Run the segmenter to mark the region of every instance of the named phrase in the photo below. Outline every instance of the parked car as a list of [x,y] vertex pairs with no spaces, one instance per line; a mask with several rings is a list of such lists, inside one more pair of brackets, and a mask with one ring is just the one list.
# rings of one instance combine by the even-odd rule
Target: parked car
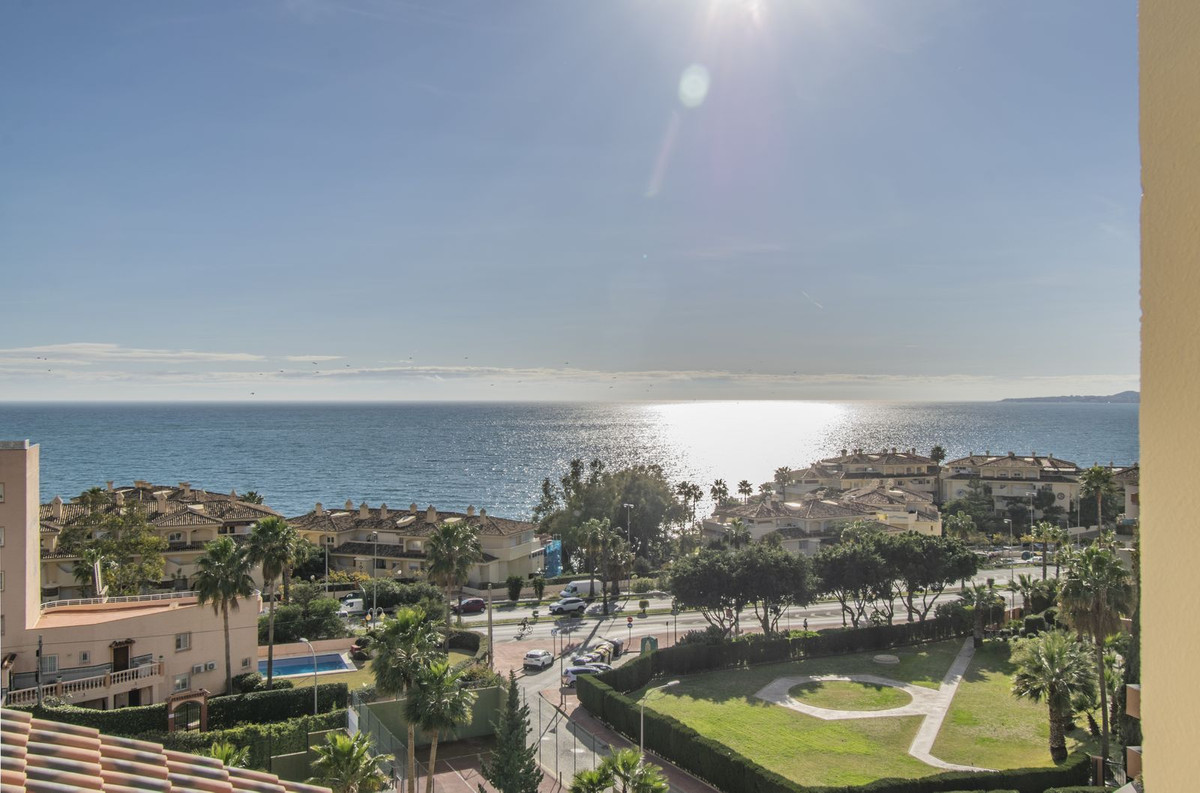
[[596,662],[601,662],[601,657],[597,654],[585,652],[581,652],[573,656],[570,660],[571,665],[576,666],[586,666]]
[[533,650],[526,653],[523,661],[523,665],[526,670],[540,671],[553,665],[554,657],[548,650]]
[[596,662],[585,665],[596,670],[600,673],[610,671],[614,668],[606,663]]
[[601,582],[598,580],[581,580],[570,582],[560,593],[559,598],[575,597],[593,598],[600,592]]
[[570,688],[574,687],[578,677],[585,675],[594,675],[600,672],[591,666],[573,666],[567,668],[562,675],[562,680],[563,684]]
[[366,613],[365,600],[359,596],[345,597],[341,602],[341,606],[337,614],[342,617],[356,616]]
[[462,600],[457,604],[452,604],[451,611],[457,614],[478,613],[485,611],[486,607],[486,601],[481,598],[467,598]]
[[549,611],[551,615],[562,614],[577,614],[582,615],[587,607],[587,603],[582,598],[576,597],[565,597],[554,603],[549,606]]

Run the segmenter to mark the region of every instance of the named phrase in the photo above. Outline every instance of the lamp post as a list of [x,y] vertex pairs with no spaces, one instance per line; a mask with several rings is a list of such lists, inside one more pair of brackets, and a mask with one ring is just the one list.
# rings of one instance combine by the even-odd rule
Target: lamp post
[[377,585],[376,578],[377,556],[378,532],[372,532],[370,536],[373,544],[373,553],[371,574],[372,582],[372,614],[374,617],[377,606]]
[[313,700],[314,708],[313,713],[315,717],[318,713],[318,684],[316,654],[314,647],[307,639],[302,637],[298,640],[307,645],[312,657],[313,665],[314,682],[313,687]]
[[328,594],[329,588],[329,545],[328,541],[324,541],[325,568],[324,589],[326,594]]
[[630,551],[633,552],[632,535],[631,510],[636,505],[629,503],[623,503],[622,506],[626,510],[627,516],[626,525],[627,523],[627,538],[629,543]]
[[655,691],[678,685],[680,681],[676,679],[659,686],[648,689],[640,702],[640,720],[639,737],[640,763],[644,764],[645,759],[644,740],[644,706],[651,693]]

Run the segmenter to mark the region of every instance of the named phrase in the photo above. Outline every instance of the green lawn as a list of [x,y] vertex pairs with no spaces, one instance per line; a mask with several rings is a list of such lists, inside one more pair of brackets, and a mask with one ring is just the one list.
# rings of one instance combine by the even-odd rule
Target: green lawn
[[[359,668],[352,672],[318,675],[321,684],[345,682],[352,691],[361,687],[374,685],[374,678],[371,668],[371,661],[354,663]],[[449,661],[451,665],[470,659],[473,655],[453,650],[449,654]],[[309,687],[313,686],[313,676],[307,675],[302,678],[291,678],[294,688]]]
[[[1016,670],[1008,659],[1008,646],[1001,644],[987,644],[977,651],[960,685],[932,750],[934,756],[949,762],[999,768],[1050,766],[1048,712],[1046,705],[1018,699],[1011,694],[1012,676]],[[1088,738],[1084,730],[1075,730],[1067,739],[1068,750],[1072,751]]]
[[[955,640],[891,651],[901,663],[883,666],[873,661],[874,652],[686,676],[679,685],[652,693],[645,708],[674,716],[695,729],[796,782],[811,785],[854,785],[889,776],[911,778],[940,773],[935,769],[906,754],[922,716],[835,721],[825,721],[756,699],[754,693],[778,677],[832,674],[871,674],[936,689],[963,643]],[[1007,647],[988,645],[977,653],[958,690],[932,753],[945,761],[994,768],[1050,765],[1045,707],[1014,698],[1010,692],[1012,668],[1007,660]],[[909,696],[894,688],[827,682],[820,685],[793,688],[792,695],[811,705],[844,709],[881,709],[906,704]],[[635,700],[644,692],[633,692]]]
[[792,687],[789,691],[791,697],[805,704],[816,707],[840,710],[886,710],[903,706],[911,703],[912,697],[903,690],[890,686],[852,681],[813,681]]

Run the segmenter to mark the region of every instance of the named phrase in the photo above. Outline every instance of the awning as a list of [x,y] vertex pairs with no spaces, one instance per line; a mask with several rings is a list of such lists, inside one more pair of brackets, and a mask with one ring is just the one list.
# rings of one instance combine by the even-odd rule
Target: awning
[[3,656],[3,658],[0,662],[0,670],[7,670],[12,666],[17,656],[17,653],[8,653]]

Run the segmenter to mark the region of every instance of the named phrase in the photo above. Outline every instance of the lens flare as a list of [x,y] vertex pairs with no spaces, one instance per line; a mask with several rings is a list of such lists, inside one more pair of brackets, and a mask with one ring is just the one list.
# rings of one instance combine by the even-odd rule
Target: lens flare
[[695,108],[703,104],[708,93],[710,82],[709,71],[701,64],[692,64],[683,71],[680,81],[678,92],[680,101],[686,108]]

